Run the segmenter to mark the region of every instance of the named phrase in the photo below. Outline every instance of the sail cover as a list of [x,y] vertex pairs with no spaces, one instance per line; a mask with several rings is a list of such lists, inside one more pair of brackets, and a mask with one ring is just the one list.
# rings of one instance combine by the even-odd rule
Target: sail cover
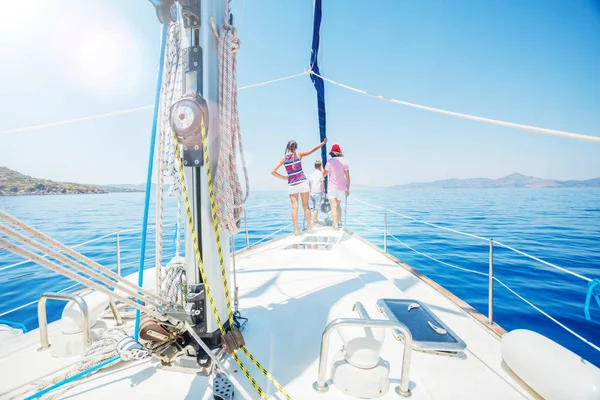
[[[314,0],[314,12],[313,33],[310,66],[312,71],[320,75],[320,72],[318,64],[318,56],[320,40],[320,32],[322,9],[321,0]],[[326,120],[325,99],[324,82],[322,78],[311,73],[310,77],[317,92],[320,138],[322,142],[326,136]],[[321,148],[321,154],[323,165],[325,167],[327,160],[326,145]],[[328,185],[326,181],[324,185]]]

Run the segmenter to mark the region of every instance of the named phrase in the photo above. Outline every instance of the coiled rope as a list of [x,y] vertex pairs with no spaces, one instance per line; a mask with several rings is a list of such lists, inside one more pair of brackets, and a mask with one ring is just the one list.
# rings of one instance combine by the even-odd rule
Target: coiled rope
[[[118,345],[123,339],[128,338],[133,341],[125,330],[120,328],[113,328],[104,332],[99,339],[93,342],[80,361],[69,369],[61,373],[53,373],[45,379],[37,379],[22,386],[20,391],[12,391],[10,400],[20,398],[35,398],[40,396],[45,399],[54,399],[59,397],[74,386],[75,380],[69,385],[63,386],[61,390],[56,390],[45,396],[42,391],[70,378],[94,366],[118,356],[123,360],[128,361],[134,359],[144,358],[137,356],[129,350],[118,350]],[[31,394],[36,392],[41,392],[36,395]],[[145,353],[144,357],[149,354]]]
[[[240,47],[240,42],[237,36],[235,28],[228,23],[229,5],[226,1],[225,21],[217,35],[214,19],[211,19],[214,34],[218,41],[219,87],[220,148],[214,184],[218,220],[220,229],[234,234],[238,232],[244,206],[249,196],[249,180],[243,151],[237,99],[237,63],[236,54]],[[237,154],[238,146],[245,183],[245,196],[242,190],[240,179],[238,175],[238,165]]]
[[164,277],[161,287],[161,295],[168,300],[181,305],[185,305],[187,289],[187,284],[185,266],[185,258],[176,256],[166,265]]

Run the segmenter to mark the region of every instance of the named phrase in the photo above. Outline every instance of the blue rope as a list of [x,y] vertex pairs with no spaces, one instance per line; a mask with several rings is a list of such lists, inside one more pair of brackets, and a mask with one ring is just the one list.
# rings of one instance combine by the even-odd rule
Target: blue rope
[[600,288],[600,279],[596,278],[589,282],[588,283],[588,289],[584,309],[585,316],[588,321],[591,320],[589,309],[591,301],[592,295],[594,297],[599,307],[600,307],[600,299],[599,294],[595,292],[596,287]]
[[22,324],[17,322],[14,322],[6,320],[1,320],[0,318],[0,324],[3,324],[13,328],[21,329],[25,334],[28,331],[25,325]]
[[110,359],[104,361],[88,369],[61,381],[42,390],[24,399],[26,400],[30,400],[38,398],[46,394],[55,389],[65,385],[98,370],[112,363],[120,360],[120,356],[118,355]]
[[[145,192],[143,220],[139,266],[138,271],[138,286],[142,288],[143,282],[143,278],[144,264],[146,252],[146,246],[148,219],[152,174],[154,159],[154,151],[155,147],[157,126],[161,88],[168,29],[168,24],[163,24],[162,29],[162,35],[158,75],[155,98],[150,146],[150,152],[148,164],[146,185]],[[139,335],[140,315],[140,311],[136,309],[136,315],[134,331],[134,338],[137,342]]]
[[[152,131],[145,193],[141,244],[139,268],[138,271],[138,286],[143,286],[143,276],[146,247],[146,242],[150,196],[151,185],[154,156],[159,105],[166,45],[168,29],[168,24],[163,24],[159,65],[153,116]],[[74,381],[121,359],[118,355],[110,359],[104,361],[45,389],[25,399],[26,400],[35,399],[57,388]],[[139,338],[140,311],[136,310],[136,315],[134,335],[136,342]]]

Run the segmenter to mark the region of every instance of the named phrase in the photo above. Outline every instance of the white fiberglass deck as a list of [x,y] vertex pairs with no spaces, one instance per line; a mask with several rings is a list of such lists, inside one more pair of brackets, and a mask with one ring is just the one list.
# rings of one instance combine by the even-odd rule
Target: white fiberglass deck
[[[357,236],[327,228],[319,228],[311,235],[285,237],[239,253],[236,257],[241,312],[249,321],[243,333],[249,350],[276,378],[294,399],[351,399],[331,385],[326,393],[316,393],[311,386],[316,381],[322,332],[327,323],[336,318],[358,316],[352,309],[355,302],[361,301],[372,319],[384,318],[374,306],[379,298],[408,298],[418,300],[425,304],[466,343],[465,358],[454,358],[413,351],[410,369],[410,387],[413,399],[515,399],[536,397],[502,367],[499,337],[445,295]],[[123,363],[93,376],[64,394],[64,398],[106,399],[129,398],[212,399],[209,378],[161,369],[155,359],[136,363]],[[52,359],[49,351],[37,352],[39,333],[33,331],[0,348],[0,393],[71,363],[77,359]],[[400,380],[403,344],[388,331],[381,356],[391,364],[390,389],[381,399],[400,399],[394,390]],[[329,249],[285,249],[291,245],[304,242],[308,236],[329,236],[338,238]],[[280,397],[275,388],[241,355],[246,364],[263,389],[274,398]],[[226,364],[251,395],[259,397],[234,362],[228,358]],[[329,357],[342,348],[340,337],[333,333]],[[327,376],[329,380],[330,366],[329,362]]]

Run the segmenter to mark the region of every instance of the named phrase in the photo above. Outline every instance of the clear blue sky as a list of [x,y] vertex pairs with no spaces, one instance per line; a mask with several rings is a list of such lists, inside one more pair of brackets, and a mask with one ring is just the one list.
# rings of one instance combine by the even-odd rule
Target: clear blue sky
[[[332,79],[379,94],[421,104],[486,117],[568,131],[600,136],[600,0],[531,0],[389,1],[329,0],[324,2],[321,71]],[[160,31],[152,6],[145,0],[39,0],[33,2],[5,2],[0,30],[0,77],[0,131],[153,104]],[[600,145],[508,129],[425,112],[373,99],[326,84],[329,144],[339,143],[348,158],[354,183],[383,185],[459,177],[498,177],[514,172],[550,178],[582,179],[600,176]],[[141,183],[145,178],[152,111],[18,134],[0,135],[0,164],[37,177],[91,183]],[[240,92],[241,121],[253,188],[279,188],[282,183],[268,175],[290,139],[296,139],[303,150],[318,143],[316,96],[308,76]],[[312,29],[312,0],[247,0],[240,16],[241,0],[234,0],[242,45],[239,55],[238,82],[241,86],[301,72],[309,63]]]

